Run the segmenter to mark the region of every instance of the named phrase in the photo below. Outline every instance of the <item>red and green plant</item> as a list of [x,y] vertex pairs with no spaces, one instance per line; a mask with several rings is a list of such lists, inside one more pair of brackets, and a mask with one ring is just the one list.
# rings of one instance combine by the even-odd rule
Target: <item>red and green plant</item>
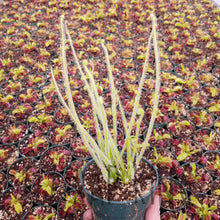
[[197,220],[202,219],[215,219],[215,220],[219,219],[220,216],[215,213],[217,212],[214,212],[218,209],[217,205],[211,205],[209,201],[210,200],[206,198],[201,201],[201,198],[200,201],[194,196],[190,196],[190,203],[193,205],[189,205],[187,209],[187,210],[192,218]]
[[6,127],[3,131],[0,132],[1,136],[0,135],[2,143],[12,143],[17,142],[23,138],[24,138],[27,132],[27,128],[25,124],[11,124],[7,126]]
[[157,193],[160,195],[161,199],[161,206],[166,209],[169,210],[173,210],[180,209],[185,206],[185,202],[187,199],[186,193],[183,187],[181,187],[180,183],[178,183],[174,180],[167,178],[162,178],[159,183],[159,188],[158,186]]
[[46,171],[56,171],[60,172],[64,170],[64,169],[70,162],[72,158],[69,150],[63,147],[56,147],[54,148],[48,149],[41,157],[40,162],[42,170],[43,169]]
[[81,139],[82,138],[78,138],[74,139],[74,140],[70,147],[71,153],[75,158],[84,159],[88,158],[89,156],[90,158],[90,154],[88,150],[85,145]]
[[82,198],[81,197],[77,192],[73,191],[70,192],[65,194],[66,195],[62,197],[60,204],[58,208],[59,214],[63,219],[68,216],[76,219],[80,219],[84,210],[85,210],[85,205]]
[[19,144],[19,149],[22,155],[23,155],[27,157],[36,157],[42,154],[44,150],[46,150],[49,145],[49,143],[47,137],[42,135],[39,136],[35,134],[36,135],[32,134],[28,136],[29,137],[25,139],[20,143]]
[[167,126],[169,131],[175,135],[175,136],[180,137],[186,137],[190,136],[194,132],[194,128],[192,124],[187,120],[186,119],[177,117],[178,118],[171,118],[168,122]]
[[13,163],[10,167],[8,171],[8,178],[10,182],[11,183],[16,186],[30,186],[33,182],[35,178],[41,173],[39,165],[36,161],[29,158],[21,158],[23,159],[19,159]]
[[29,117],[28,121],[29,123],[29,127],[32,128],[30,129],[36,133],[37,132],[38,132],[42,133],[43,131],[46,132],[55,125],[54,124],[53,116],[48,114],[42,113],[38,113],[36,114],[38,115]]
[[202,150],[198,144],[194,142],[189,139],[180,139],[182,140],[174,139],[176,140],[172,140],[172,149],[175,154],[176,154],[177,158],[178,161],[193,162],[198,162],[200,158],[202,155]]

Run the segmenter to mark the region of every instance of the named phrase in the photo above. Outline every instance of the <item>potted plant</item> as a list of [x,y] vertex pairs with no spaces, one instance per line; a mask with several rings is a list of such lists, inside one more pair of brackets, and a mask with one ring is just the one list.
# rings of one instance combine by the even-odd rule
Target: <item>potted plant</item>
[[[137,93],[133,111],[130,122],[128,127],[126,120],[118,94],[114,87],[113,78],[107,50],[103,43],[101,43],[107,61],[108,73],[112,98],[113,126],[113,136],[109,131],[104,108],[102,100],[99,95],[97,89],[96,84],[92,75],[92,71],[87,68],[88,61],[83,61],[83,65],[86,75],[86,77],[80,66],[67,27],[64,23],[64,16],[61,16],[60,24],[61,36],[61,51],[63,63],[64,81],[69,105],[67,105],[62,95],[52,74],[54,84],[57,90],[57,93],[62,103],[66,108],[75,124],[77,129],[90,153],[93,159],[87,163],[81,172],[80,179],[88,201],[93,209],[96,217],[103,219],[106,216],[111,219],[117,219],[121,218],[126,219],[143,219],[147,205],[149,205],[150,199],[158,183],[158,179],[157,172],[151,163],[142,158],[147,146],[153,126],[158,104],[160,82],[159,78],[160,74],[158,48],[156,36],[156,17],[152,15],[153,30],[149,40],[145,63],[143,73]],[[144,113],[143,109],[138,108],[141,93],[144,83],[146,69],[149,55],[150,45],[152,39],[153,39],[156,58],[156,72],[157,77],[155,90],[156,96],[153,109],[151,121],[149,124],[150,129],[147,134],[140,153],[137,153],[137,147],[131,148],[129,143],[130,139],[130,133],[134,123],[136,115],[139,114],[139,124],[141,123]],[[73,55],[92,102],[92,107],[97,137],[97,142],[93,138],[84,128],[80,121],[76,112],[74,104],[72,100],[70,87],[68,81],[68,76],[65,50],[66,34],[67,34],[71,47]],[[123,119],[126,138],[125,145],[120,153],[117,147],[117,138],[116,107],[118,106],[122,115]],[[140,181],[138,189],[135,189],[138,179]],[[138,137],[139,131],[139,126],[137,126],[137,131],[135,135]],[[87,75],[89,78],[89,83],[87,82]],[[102,128],[104,132],[102,136],[101,133]],[[118,190],[112,190],[117,186]],[[132,185],[133,190],[129,190]],[[135,196],[139,194],[138,198]]]
[[216,220],[220,218],[219,201],[215,198],[211,198],[210,196],[203,194],[199,194],[195,196],[190,196],[190,199],[186,207],[187,207],[187,217],[189,217],[191,219],[211,219]]
[[72,139],[76,136],[76,131],[74,130],[74,126],[73,126],[70,124],[65,124],[63,125],[57,125],[55,126],[49,131],[48,136],[49,141],[54,144],[59,145],[65,145],[71,143]]
[[208,191],[210,188],[212,180],[212,178],[209,173],[209,172],[205,170],[202,166],[194,163],[186,163],[181,166],[178,173],[177,173],[179,181],[182,183],[185,188],[193,194],[204,192],[203,193],[209,192]]
[[200,159],[200,163],[203,164],[205,168],[209,171],[209,173],[215,177],[220,177],[220,155],[219,151],[206,151]]
[[189,117],[189,119],[195,126],[200,127],[207,127],[209,128],[213,126],[214,120],[211,114],[207,111],[203,109],[195,109],[193,108],[189,110],[188,119]]
[[202,155],[202,150],[199,144],[194,141],[190,139],[173,139],[172,142],[172,146],[171,144],[172,151],[176,156],[178,161],[189,162],[199,162],[200,159]]
[[185,189],[180,182],[175,179],[171,178],[164,177],[160,179],[156,193],[158,193],[161,197],[161,207],[166,210],[173,211],[179,210],[183,208],[184,208],[186,200],[187,200],[187,193]]
[[169,150],[171,145],[172,137],[172,136],[166,129],[161,127],[156,127],[158,128],[154,128],[151,135],[150,140],[149,139],[150,146],[158,148],[168,149]]
[[53,205],[57,203],[59,201],[66,189],[66,185],[64,179],[62,175],[56,172],[46,172],[36,178],[32,185],[31,189],[33,201],[40,205]]
[[158,172],[160,177],[171,176],[175,176],[176,174],[176,169],[177,169],[179,165],[174,155],[171,151],[164,149],[160,148],[156,149],[154,146],[154,150],[150,152],[147,158],[150,162],[158,168]]
[[80,137],[76,137],[70,147],[71,154],[74,158],[79,159],[87,159],[91,157],[91,156],[88,150]]
[[67,167],[70,162],[71,162],[72,158],[71,154],[69,149],[63,146],[59,146],[55,147],[52,147],[46,150],[42,155],[40,159],[40,163],[41,169],[43,169],[45,171],[54,171],[61,172],[63,171],[65,167]]
[[18,105],[12,112],[12,114],[10,116],[10,120],[13,122],[26,122],[28,118],[31,114],[33,110],[33,108],[29,103],[25,103],[25,104]]
[[28,122],[29,128],[32,132],[37,133],[41,132],[39,133],[45,134],[53,127],[55,123],[54,124],[54,119],[52,115],[47,114],[43,113],[36,113],[38,114],[29,117]]
[[195,131],[194,135],[193,136],[193,140],[194,140],[199,143],[202,149],[205,150],[218,150],[218,148],[220,141],[220,134],[215,131],[212,129],[205,128],[201,128],[201,129]]
[[205,97],[201,95],[201,92],[193,91],[192,92],[188,92],[183,94],[182,96],[182,100],[189,106],[195,108],[202,108],[206,107],[207,103],[207,98],[205,98]]
[[3,95],[5,94],[0,93],[0,109],[1,111],[5,110],[4,111],[7,109],[8,110],[16,106],[17,104],[17,98],[16,100],[15,96],[11,95],[7,94],[9,95]]
[[7,177],[4,172],[0,172],[0,194],[1,194],[6,190],[8,183]]
[[167,219],[171,220],[175,219],[180,220],[186,220],[187,218],[187,214],[182,212],[181,210],[181,212],[177,211],[173,212],[174,211],[168,211],[164,212],[161,216],[161,220],[169,220]]
[[215,130],[220,134],[220,118],[217,118],[214,123]]
[[38,161],[32,158],[18,158],[8,169],[7,174],[8,180],[12,185],[17,186],[28,186],[32,185],[33,181],[39,176],[41,172],[40,168],[39,163]]
[[220,198],[220,184],[219,186],[220,182],[220,178],[218,178],[214,180],[211,185],[211,196]]
[[4,219],[22,219],[22,218],[31,208],[33,204],[30,191],[25,187],[15,187],[17,188],[10,187],[1,195],[0,200],[0,204],[1,218]]
[[169,132],[173,134],[173,136],[180,137],[188,137],[192,135],[194,131],[194,127],[190,121],[183,118],[178,117],[174,117],[174,118],[169,119],[167,123],[167,127],[169,131]]
[[9,144],[13,144],[17,143],[23,139],[27,134],[28,130],[26,125],[24,124],[26,123],[13,123],[3,127],[5,128],[1,131],[0,132],[0,139],[2,143]]
[[28,136],[19,143],[18,146],[20,154],[26,157],[38,157],[48,148],[49,144],[48,140],[46,135],[42,135],[42,134],[38,132],[39,133],[35,132],[37,133],[33,133]]
[[65,193],[59,202],[58,207],[58,211],[61,218],[67,220],[77,219],[82,220],[83,213],[86,209],[86,207],[84,203],[83,198],[79,195],[77,191],[73,190],[72,191]]

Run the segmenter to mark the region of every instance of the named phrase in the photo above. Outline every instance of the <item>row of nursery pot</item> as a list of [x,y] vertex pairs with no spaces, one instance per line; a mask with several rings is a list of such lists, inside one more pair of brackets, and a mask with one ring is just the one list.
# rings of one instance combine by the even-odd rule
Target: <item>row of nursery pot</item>
[[0,197],[0,205],[1,215],[3,219],[50,219],[55,220],[68,219],[66,220],[75,219],[82,219],[83,214],[86,209],[86,205],[83,201],[83,195],[76,190],[66,191],[61,177],[58,176],[61,174],[53,173],[47,173],[45,177],[44,175],[41,179],[40,186],[36,183],[33,185],[31,190],[29,190],[25,187],[11,187],[6,190]]
[[[41,156],[38,160],[33,158],[26,157],[22,157],[17,160],[13,145],[5,148],[1,150],[4,151],[5,157],[11,153],[12,158],[2,158],[2,171],[7,171],[8,179],[11,184],[18,185],[31,185],[31,181],[42,172],[54,171],[64,173],[65,179],[69,178],[71,180],[66,182],[72,182],[73,185],[69,184],[72,188],[77,188],[77,176],[76,173],[79,172],[82,165],[87,162],[83,160],[73,160],[69,148],[62,146],[58,146],[52,147],[46,150]],[[148,150],[145,155],[148,160],[153,163],[157,167],[161,167],[158,171],[160,176],[169,176],[173,177],[178,175],[183,172],[183,167],[187,164],[194,164],[199,166],[202,165],[213,178],[220,177],[219,166],[219,151],[205,151],[204,154],[198,144],[193,141],[182,139],[184,140],[176,140],[173,145],[175,154],[171,151],[167,149],[159,148],[155,148],[152,150]],[[73,170],[78,170],[74,175]],[[12,164],[6,164],[9,160]]]
[[[33,157],[40,160],[41,167],[46,171],[50,171],[52,170],[60,172],[72,161],[72,158],[90,159],[90,155],[88,151],[80,138],[75,138],[73,144],[68,147],[64,145],[55,145],[49,146],[46,136],[42,135],[36,136],[31,134],[18,143],[18,147],[12,144],[2,144],[1,147],[1,170],[5,170],[19,157]],[[159,127],[153,130],[153,134],[150,138],[150,149],[156,147],[151,154],[157,162],[162,164],[166,160],[168,167],[174,165],[178,168],[178,163],[187,162],[200,162],[200,158],[205,151],[214,150],[219,151],[218,146],[219,134],[210,129],[199,129],[196,136],[195,134],[193,139],[187,138],[181,138],[173,139],[170,133],[165,128]],[[161,159],[169,157],[173,160],[179,161],[172,165],[172,161],[164,159]],[[148,154],[150,150],[147,150],[144,155],[149,158]],[[171,176],[175,175],[175,169],[174,172]],[[139,146],[141,150],[141,141]]]
[[[5,112],[1,111],[1,118],[0,122],[6,131],[16,125],[21,124],[22,121],[30,132],[41,133],[47,133],[51,143],[58,144],[64,144],[60,140],[53,140],[52,136],[55,129],[58,136],[60,135],[63,129],[63,136],[68,136],[66,133],[70,132],[70,126],[72,126],[71,120],[66,111],[62,108],[57,108],[57,100],[55,97],[51,99],[45,99],[37,105],[38,110],[36,114],[33,106],[29,104],[23,104],[19,105],[12,110]],[[194,132],[202,128],[211,128],[219,133],[219,120],[218,115],[219,102],[214,102],[210,104],[209,110],[201,108],[194,108],[188,109],[184,103],[177,99],[168,99],[168,104],[164,104],[159,107],[154,127],[167,127],[172,134],[177,137],[185,135],[186,136],[192,136]],[[87,108],[80,118],[84,126],[91,134],[95,134],[95,126],[93,117],[91,111]],[[150,106],[144,107],[143,126],[148,126],[152,111],[152,107]],[[129,120],[131,115],[131,110],[133,107],[133,101],[128,99],[123,102],[123,104],[127,110],[126,113]],[[13,143],[19,140],[10,140],[1,138],[2,143]],[[119,128],[122,127],[121,118],[118,118],[118,124]],[[112,117],[109,112],[108,118],[111,123]],[[72,135],[77,136],[76,132],[73,131]],[[109,108],[107,106],[106,111],[108,115]],[[78,111],[83,111],[81,107]],[[27,134],[27,129],[23,132]],[[87,103],[88,107],[92,104]],[[82,105],[86,105],[86,103],[82,103]],[[141,130],[146,130],[146,127]],[[3,134],[2,134],[0,135],[8,136]]]
[[73,160],[72,162],[69,154],[64,154],[68,151],[66,150],[54,151],[52,147],[51,154],[46,152],[45,157],[41,160],[37,160],[33,158],[26,157],[17,159],[14,163],[11,164],[7,170],[1,171],[2,175],[1,181],[2,181],[1,193],[9,187],[12,186],[23,186],[30,187],[33,183],[40,175],[44,175],[44,173],[51,172],[56,172],[60,174],[65,179],[66,185],[70,188],[75,189],[82,190],[79,177],[82,167],[86,164],[87,160]]
[[[83,195],[81,191],[66,191],[65,182],[63,178],[59,173],[53,172],[48,172],[43,174],[37,178],[32,186],[30,191],[23,186],[17,186],[8,188],[1,196],[1,208],[4,217],[9,219],[14,218],[20,218],[25,215],[25,220],[28,215],[37,217],[55,216],[51,219],[60,219],[54,217],[58,214],[54,208],[58,209],[59,216],[63,219],[70,219],[74,217],[81,219],[81,215],[85,210],[85,205],[82,200]],[[215,217],[214,219],[218,218],[220,213],[219,206],[219,186],[220,180],[219,178],[212,181],[208,188],[201,179],[200,177],[205,174],[200,171],[196,178],[194,174],[192,174],[195,170],[190,174],[185,175],[186,181],[190,181],[185,185],[183,179],[181,179],[181,183],[174,178],[161,177],[155,192],[161,196],[161,218],[166,220],[165,216],[175,216],[187,213],[187,216],[195,217],[197,216],[204,217],[211,216]],[[96,211],[99,212],[99,207],[103,207],[104,211],[109,215],[109,211],[105,210],[105,205],[101,204],[106,201],[100,200],[96,197],[86,190],[87,195],[87,199],[95,200]],[[203,194],[196,189],[195,194],[188,190],[189,183],[195,187],[199,187],[203,189]],[[120,203],[115,202],[108,204],[108,210],[110,204],[112,212],[121,210],[120,208],[116,208]],[[84,169],[81,175],[83,176],[86,168],[94,162],[90,161]],[[199,184],[195,186],[195,182],[191,181],[194,177]],[[129,213],[133,212],[131,209]],[[36,209],[40,209],[37,212]],[[204,193],[209,191],[209,193]]]

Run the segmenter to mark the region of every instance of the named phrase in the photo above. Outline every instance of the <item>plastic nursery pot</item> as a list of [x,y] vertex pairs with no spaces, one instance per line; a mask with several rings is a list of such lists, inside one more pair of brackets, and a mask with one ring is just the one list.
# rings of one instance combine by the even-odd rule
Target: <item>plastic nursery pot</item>
[[14,186],[31,186],[33,182],[41,173],[40,164],[39,166],[39,161],[33,158],[25,157],[23,157],[18,159],[12,164],[11,164],[7,171],[7,176],[9,183],[13,185]]
[[15,145],[19,143],[19,141],[23,140],[28,133],[28,129],[27,126],[25,122],[23,123],[17,122],[19,123],[14,123],[7,125],[1,130],[0,131],[0,142],[3,142],[1,143],[6,144]]
[[151,150],[147,157],[147,161],[148,160],[158,169],[158,173],[160,177],[167,177],[165,176],[174,177],[176,174],[176,169],[178,168],[179,164],[176,159],[175,155],[169,150],[161,148],[156,149],[155,147],[153,150]]
[[219,133],[220,135],[220,117],[216,119],[214,123],[214,125],[215,131]]
[[75,158],[81,160],[87,160],[91,159],[91,156],[89,152],[83,142],[81,138],[80,137],[76,137],[73,141],[71,145],[70,146],[71,155]]
[[[211,196],[207,194],[203,193],[197,193],[199,194],[191,195],[189,198],[186,204],[187,219],[220,219],[220,213],[219,198],[217,197]],[[194,203],[194,204],[191,202],[192,200]],[[208,207],[208,211],[207,209]]]
[[185,163],[180,167],[178,171],[178,179],[188,192],[192,194],[201,193],[207,193],[210,189],[213,179],[209,173],[202,165],[194,163]]
[[85,204],[83,200],[84,196],[76,190],[70,190],[63,195],[59,202],[57,206],[57,210],[61,219],[64,220],[74,220],[72,219],[82,220],[83,218],[83,214],[86,210],[87,209]]
[[179,138],[180,139],[173,139],[171,145],[171,150],[175,155],[179,163],[191,162],[195,163],[199,162],[203,152],[200,145],[196,142],[188,138],[183,139]]
[[214,130],[212,129],[206,128],[203,128],[196,130],[193,136],[193,140],[194,140],[199,144],[202,149],[206,151],[209,150],[218,150],[218,149],[220,145],[220,134]]
[[103,199],[100,198],[94,195],[88,190],[84,184],[84,179],[85,173],[88,167],[96,162],[93,161],[95,160],[90,160],[83,168],[80,174],[80,181],[86,196],[86,198],[88,202],[94,211],[95,219],[101,220],[104,219],[114,220],[118,220],[127,219],[125,220],[134,219],[140,220],[144,219],[146,210],[152,200],[152,198],[158,184],[159,178],[157,170],[150,162],[142,158],[143,162],[148,164],[149,167],[155,172],[156,180],[154,183],[154,185],[147,194],[138,198],[133,200],[123,201],[111,201]]
[[208,101],[206,97],[202,96],[200,91],[195,91],[191,92],[187,92],[183,94],[181,98],[186,105],[190,108],[205,108],[207,105]]
[[29,220],[33,218],[34,216],[34,219],[45,219],[56,220],[60,220],[60,218],[56,210],[56,209],[51,206],[45,205],[39,205],[34,207],[27,213],[26,214],[23,218],[23,220]]
[[165,177],[164,177],[159,180],[158,188],[157,186],[156,192],[160,195],[161,199],[161,208],[162,208],[166,211],[175,211],[173,212],[180,210],[184,208],[188,197],[187,192],[184,186],[180,182],[173,178]]
[[[32,208],[33,204],[31,193],[27,188],[28,187],[9,187],[0,197],[0,211],[1,215],[0,217],[5,220],[8,219],[19,220]],[[12,203],[12,198],[15,201],[13,202]]]
[[80,173],[82,169],[85,165],[88,162],[84,160],[75,160],[67,167],[66,168],[64,172],[64,177],[67,184],[71,189],[77,189],[82,191],[82,187],[80,183]]
[[43,153],[49,146],[49,142],[46,135],[38,134],[37,136],[37,133],[33,133],[29,135],[21,141],[19,142],[18,147],[19,151],[23,158],[24,157],[32,157],[36,159],[40,159],[39,158]]
[[72,159],[71,153],[69,149],[67,147],[63,146],[55,146],[45,150],[40,159],[40,166],[42,170],[46,172],[51,171],[61,172],[71,163]]
[[56,205],[59,201],[63,194],[66,190],[66,185],[65,181],[63,177],[60,173],[54,172],[47,172],[36,178],[34,182],[31,187],[32,197],[33,201],[39,205]]
[[[206,151],[202,156],[201,160],[199,161],[204,165],[205,169],[209,172],[209,174],[215,178],[220,178],[220,164],[219,166],[220,160],[220,151]],[[205,158],[205,163],[202,163],[202,162]]]
[[201,108],[193,108],[189,110],[188,119],[193,123],[196,128],[210,128],[212,127],[214,123],[214,119],[212,115],[212,114],[208,113],[210,112],[206,110]]

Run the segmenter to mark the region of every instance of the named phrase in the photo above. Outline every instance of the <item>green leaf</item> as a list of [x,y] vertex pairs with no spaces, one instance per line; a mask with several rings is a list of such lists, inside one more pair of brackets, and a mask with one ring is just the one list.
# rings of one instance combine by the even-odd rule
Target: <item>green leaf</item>
[[215,190],[215,194],[219,196],[220,196],[220,189],[216,189],[218,190]]
[[24,211],[23,210],[21,203],[20,205],[20,202],[16,202],[14,205],[15,210],[18,214]]
[[39,120],[35,117],[30,117],[29,120],[30,123],[37,122]]
[[42,220],[48,220],[54,216],[56,214],[52,213],[48,215]]
[[215,127],[220,128],[220,122],[216,122],[215,125]]
[[181,161],[187,158],[188,154],[184,152],[182,153],[177,156],[177,160],[180,161]]
[[215,106],[211,106],[209,109],[210,112],[215,112],[220,110]]
[[168,134],[164,134],[163,137],[163,139],[171,139],[171,136]]
[[23,209],[21,204],[17,198],[16,198],[11,194],[10,193],[11,199],[10,204],[12,208],[14,205],[14,208],[17,214],[21,213],[22,211],[23,213]]
[[192,169],[192,173],[195,173],[196,169],[196,164],[192,163],[190,165]]
[[173,197],[173,199],[178,200],[183,200],[187,197],[184,196],[186,195],[182,193],[178,193],[177,195]]
[[184,121],[181,122],[183,126],[189,126],[191,124],[189,122],[184,120]]
[[202,205],[200,203],[196,197],[192,196],[190,198],[190,202],[195,205],[199,208],[201,208]]
[[184,214],[181,212],[178,217],[178,220],[186,220],[187,215],[184,213]]

